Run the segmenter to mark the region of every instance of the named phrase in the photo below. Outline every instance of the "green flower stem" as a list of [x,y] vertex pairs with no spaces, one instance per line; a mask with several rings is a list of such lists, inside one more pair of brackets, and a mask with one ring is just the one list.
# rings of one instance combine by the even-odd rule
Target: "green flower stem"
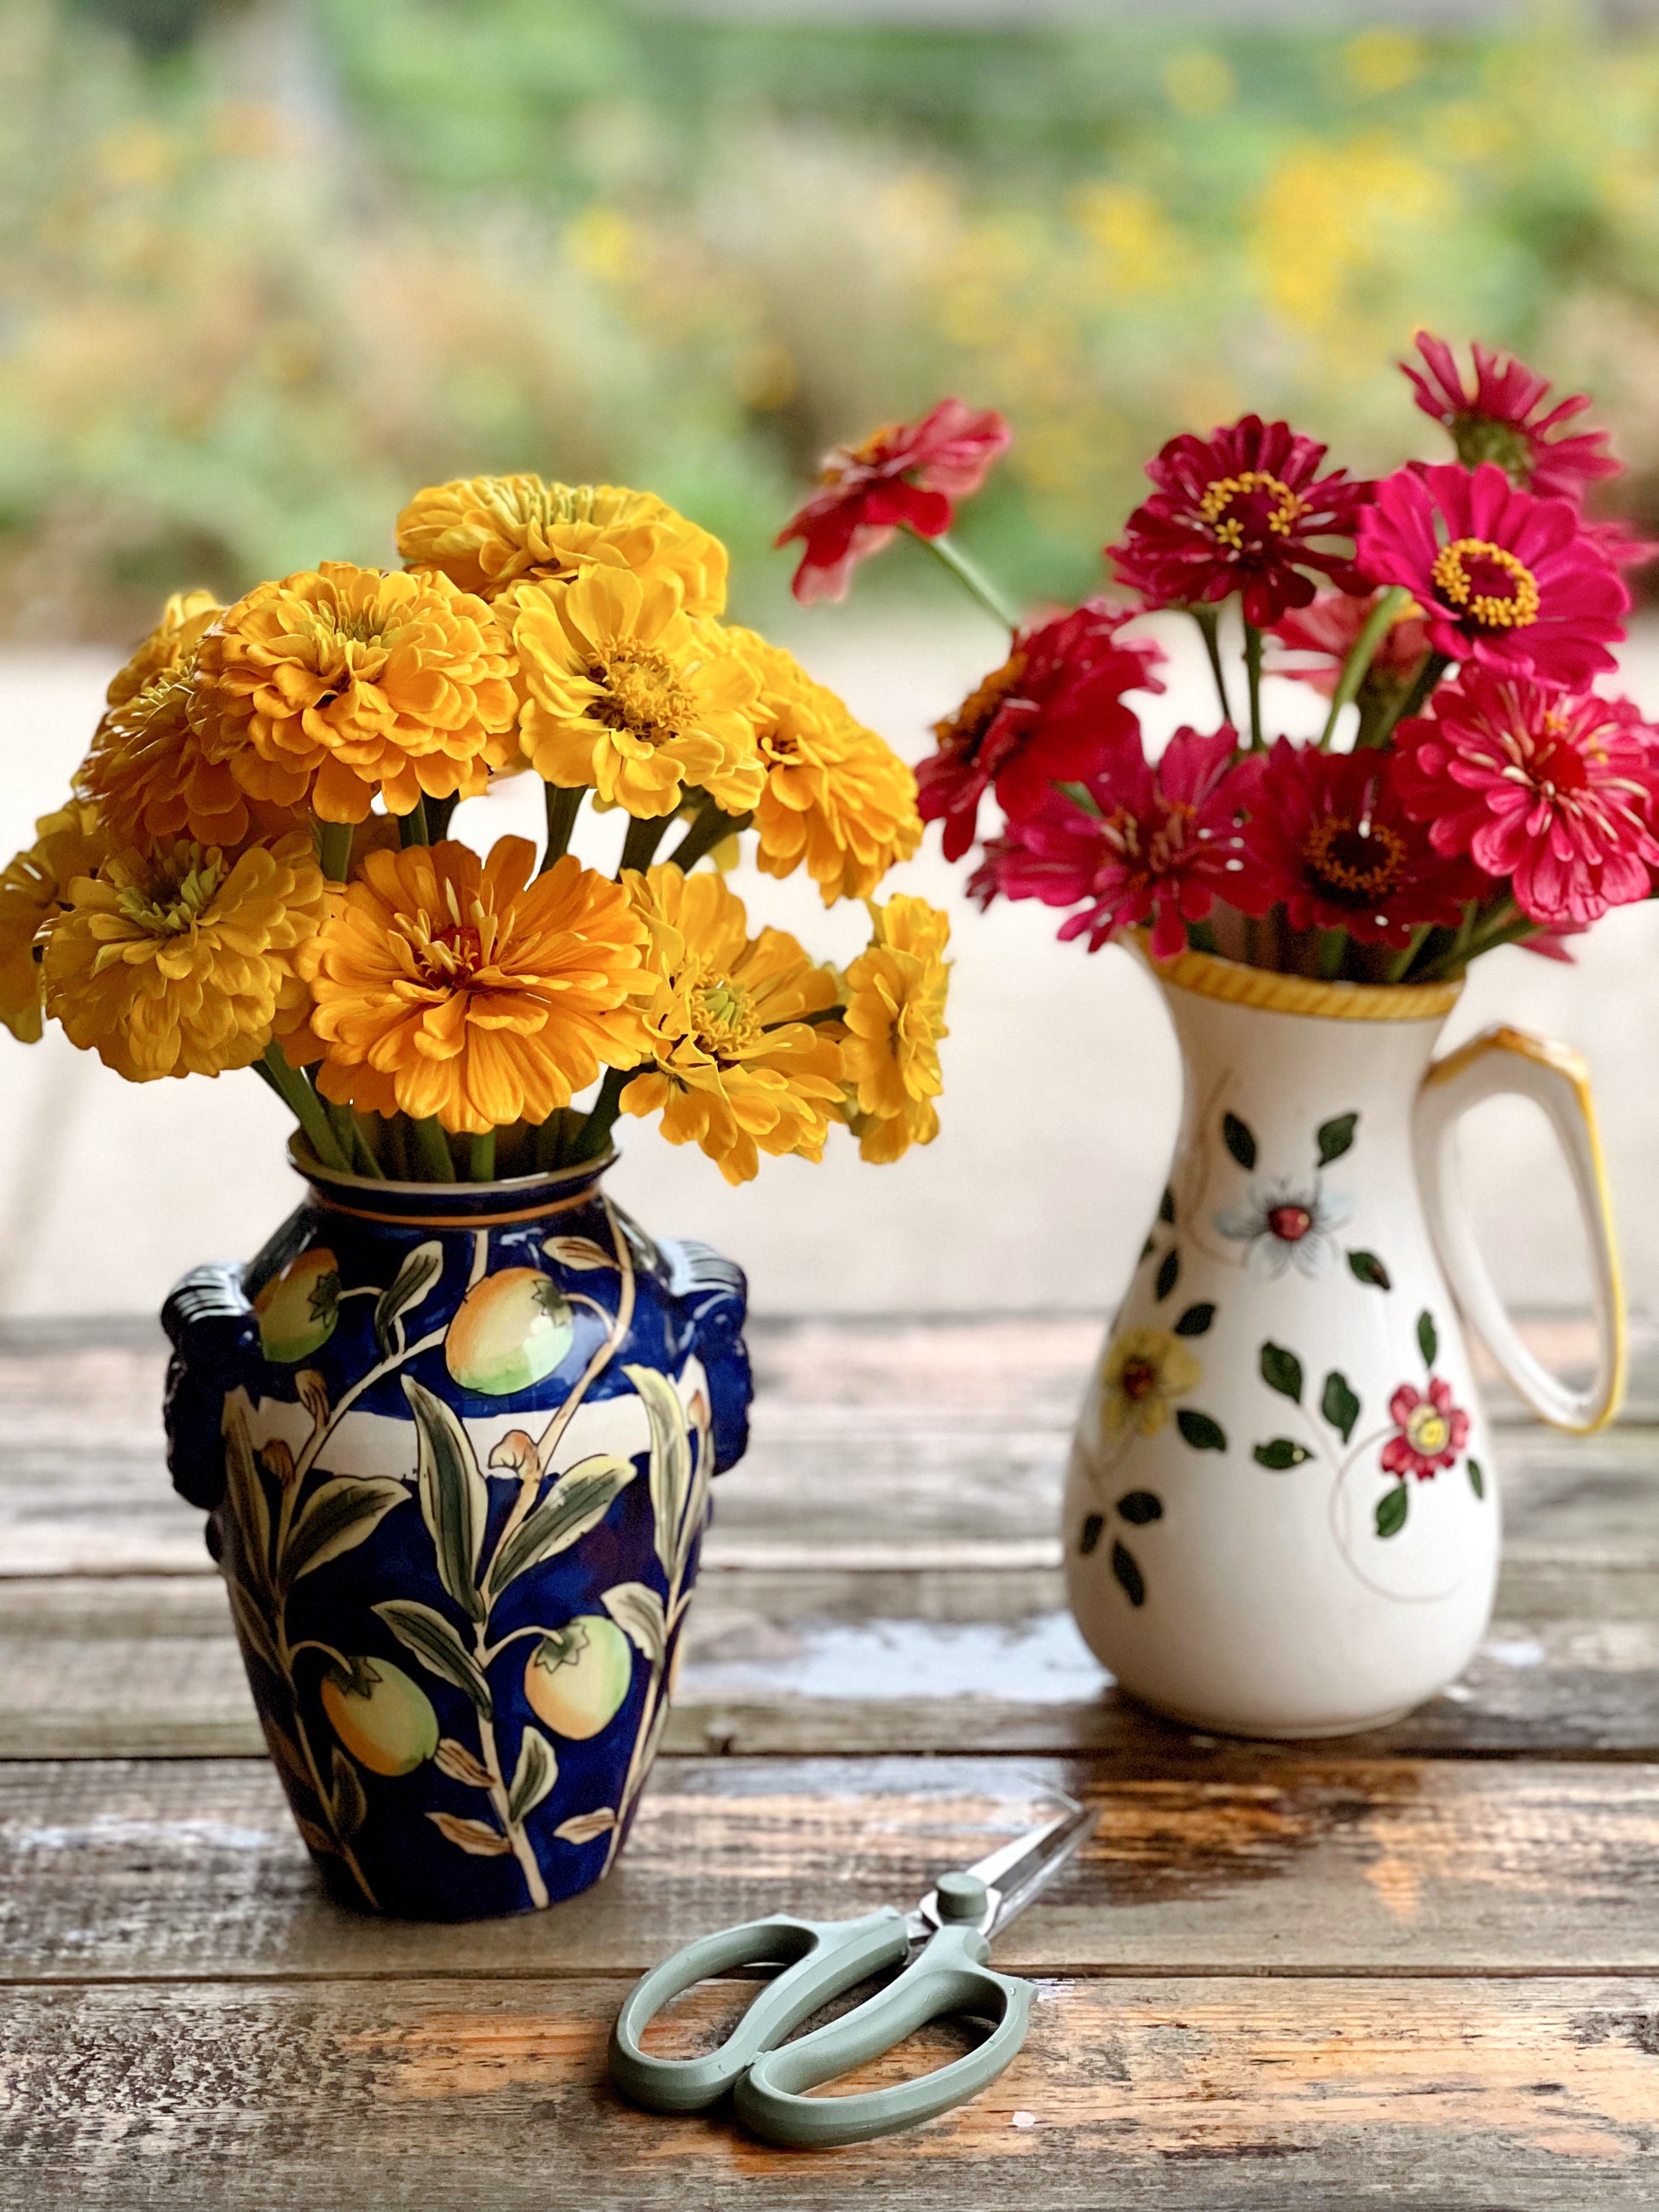
[[1414,981],[1426,981],[1445,980],[1460,975],[1474,960],[1487,951],[1538,933],[1539,926],[1518,909],[1513,899],[1506,897],[1480,919],[1467,923],[1448,951],[1429,963]]
[[1250,750],[1260,752],[1266,750],[1262,730],[1261,690],[1263,640],[1261,630],[1247,622],[1244,626],[1244,646],[1249,699]]
[[1329,750],[1341,711],[1356,699],[1379,646],[1401,610],[1409,603],[1409,593],[1401,586],[1394,586],[1384,592],[1362,629],[1345,661],[1320,740],[1320,750]]
[[471,1180],[477,1182],[489,1182],[495,1177],[496,1141],[495,1130],[474,1135],[470,1138],[469,1154],[469,1172]]
[[313,838],[317,849],[319,864],[325,877],[333,882],[345,882],[349,875],[353,835],[352,823],[316,821],[314,824]]
[[929,551],[998,623],[1012,633],[1018,631],[1018,618],[983,573],[946,535],[922,537],[912,529],[908,532]]
[[274,1037],[265,1048],[260,1064],[269,1081],[294,1113],[320,1164],[349,1172],[349,1161],[341,1150],[323,1104],[306,1078],[289,1064]]
[[618,879],[623,872],[631,870],[643,872],[648,869],[673,817],[672,814],[650,817],[629,817],[617,872]]
[[1426,655],[1415,680],[1394,712],[1382,719],[1370,742],[1378,746],[1385,744],[1397,723],[1419,713],[1451,664],[1449,657],[1431,652]]
[[1212,606],[1194,606],[1188,610],[1203,638],[1216,688],[1224,721],[1231,725],[1233,720],[1219,646],[1218,611]]
[[1340,976],[1347,949],[1347,933],[1340,927],[1319,931],[1316,955],[1317,975],[1321,980],[1335,980]]
[[568,852],[585,792],[582,787],[567,788],[548,783],[544,791],[547,831],[546,846],[539,872],[544,872]]
[[577,1133],[568,1157],[573,1164],[599,1157],[605,1148],[618,1113],[623,1091],[640,1068],[620,1069],[607,1069],[597,1098]]
[[736,835],[751,826],[753,813],[729,815],[711,802],[707,802],[679,844],[668,857],[669,861],[686,873],[704,856],[730,836]]
[[351,1116],[353,1135],[356,1152],[362,1173],[373,1179],[384,1180],[385,1175],[377,1153],[361,1115],[353,1109]]
[[432,842],[424,798],[417,798],[415,806],[410,812],[398,817],[400,844],[404,849],[415,846],[428,846]]
[[445,1132],[435,1116],[415,1119],[413,1125],[425,1180],[449,1182],[456,1181],[453,1161]]
[[1423,924],[1414,929],[1408,944],[1389,964],[1386,971],[1385,981],[1390,984],[1398,984],[1407,977],[1415,959],[1432,931],[1433,924]]
[[432,842],[442,842],[448,836],[451,818],[459,800],[459,793],[441,799],[427,797],[422,801]]
[[780,1021],[763,1024],[766,1032],[796,1025],[815,1026],[844,1020],[848,1008],[843,1002],[812,1012],[792,1016]]

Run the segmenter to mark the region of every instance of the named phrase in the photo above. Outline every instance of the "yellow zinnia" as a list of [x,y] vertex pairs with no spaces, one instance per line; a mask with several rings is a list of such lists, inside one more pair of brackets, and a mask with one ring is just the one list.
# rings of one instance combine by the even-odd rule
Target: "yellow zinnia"
[[1195,1356],[1171,1333],[1140,1326],[1121,1331],[1109,1343],[1102,1369],[1103,1410],[1107,1432],[1115,1437],[1127,1428],[1143,1437],[1155,1436],[1167,1425],[1171,1401],[1192,1390],[1201,1379],[1202,1370]]
[[96,877],[77,878],[46,939],[43,964],[46,1007],[79,1048],[94,1049],[106,1063],[132,1081],[218,1072],[251,1065],[269,1043],[279,1008],[304,1000],[295,969],[295,952],[317,932],[325,908],[325,886],[307,835],[296,833],[271,847],[254,846],[232,861],[220,851],[183,840],[149,854],[125,849],[110,855]]
[[278,805],[250,799],[227,759],[212,750],[191,716],[198,700],[191,658],[164,670],[106,713],[76,778],[76,789],[89,797],[125,839],[155,843],[182,836],[203,844],[234,848],[256,832],[269,840],[300,827],[305,819],[303,807]]
[[716,874],[686,875],[671,864],[623,876],[630,897],[649,928],[656,991],[644,1011],[652,1071],[635,1078],[621,1094],[622,1110],[638,1116],[661,1110],[661,1133],[672,1143],[696,1142],[733,1185],[753,1178],[760,1152],[820,1158],[830,1115],[841,1096],[841,1048],[834,1036],[802,1018],[835,1005],[837,988],[832,972],[815,966],[792,936],[769,927],[750,940],[744,906]]
[[15,856],[0,876],[0,1019],[21,1042],[35,1042],[42,1034],[40,930],[61,911],[71,881],[96,870],[105,845],[95,806],[73,799],[69,805],[37,820],[35,843]]
[[392,813],[408,814],[422,796],[474,795],[484,789],[489,769],[512,755],[517,707],[510,651],[488,607],[440,574],[415,576],[325,562],[319,569],[258,586],[221,617],[198,647],[195,714],[210,757],[226,759],[251,797],[281,806],[310,805],[325,822],[362,822],[378,792]]
[[398,520],[398,550],[410,568],[440,569],[463,589],[490,600],[516,582],[541,580],[568,583],[595,563],[638,573],[665,574],[678,585],[684,610],[695,616],[719,616],[725,607],[728,556],[723,544],[652,495],[607,485],[568,486],[528,474],[458,480],[420,490]]
[[200,588],[169,595],[160,622],[106,688],[106,701],[111,708],[121,707],[157,678],[190,661],[202,636],[222,609],[213,592]]
[[738,643],[714,623],[685,615],[672,579],[597,565],[556,593],[540,585],[519,586],[497,605],[511,634],[526,699],[520,727],[523,750],[546,782],[566,787],[592,787],[603,800],[641,818],[672,813],[690,789],[705,791],[730,813],[748,812],[764,788],[764,770],[756,750],[752,716],[758,690],[755,672]]
[[791,654],[748,631],[732,630],[761,680],[755,730],[767,781],[756,809],[759,868],[774,877],[787,878],[804,861],[827,905],[846,896],[868,897],[893,865],[915,853],[922,835],[914,774],[877,733],[860,724],[836,695],[810,678]]
[[635,1003],[653,987],[641,962],[647,932],[622,889],[567,856],[532,881],[536,852],[526,839],[503,837],[484,861],[459,842],[372,853],[305,959],[313,994],[311,1028],[325,1054],[319,1083],[326,1097],[380,1113],[437,1117],[447,1131],[480,1134],[520,1120],[539,1124],[598,1076],[601,1063],[626,1068],[644,1057],[644,1038]]
[[911,1144],[929,1144],[938,1133],[939,1120],[933,1101],[943,1090],[937,1043],[949,1033],[945,1023],[950,964],[942,957],[949,936],[949,917],[915,897],[901,895],[870,909],[875,931],[869,948],[853,963],[847,975],[845,1066],[849,1086],[847,1116],[866,1160],[885,1163],[901,1157]]

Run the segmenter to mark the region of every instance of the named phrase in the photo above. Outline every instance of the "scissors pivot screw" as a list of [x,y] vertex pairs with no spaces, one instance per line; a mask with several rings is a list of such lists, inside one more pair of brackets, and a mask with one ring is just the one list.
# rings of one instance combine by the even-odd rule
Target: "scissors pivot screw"
[[961,1871],[942,1875],[938,1882],[935,1893],[937,1914],[941,1923],[976,1923],[984,1917],[988,1899],[986,1885],[975,1876]]

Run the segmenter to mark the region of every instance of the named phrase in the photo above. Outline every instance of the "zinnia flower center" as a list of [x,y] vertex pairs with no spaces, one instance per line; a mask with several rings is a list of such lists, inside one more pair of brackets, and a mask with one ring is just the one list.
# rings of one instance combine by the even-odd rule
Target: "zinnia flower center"
[[698,1045],[714,1060],[733,1060],[755,1042],[761,1031],[749,994],[728,977],[720,975],[694,986],[689,995],[692,1030]]
[[1345,817],[1334,817],[1316,823],[1304,840],[1301,855],[1321,890],[1337,902],[1367,908],[1376,907],[1397,887],[1403,874],[1407,852],[1406,842],[1391,828],[1373,821],[1356,826]]
[[1489,630],[1528,627],[1538,619],[1540,605],[1540,589],[1532,571],[1507,549],[1490,541],[1462,538],[1448,544],[1439,553],[1431,568],[1431,580],[1441,597],[1460,611],[1465,619]]
[[652,743],[672,738],[691,716],[693,702],[670,657],[660,650],[635,641],[621,643],[602,665],[589,670],[590,680],[601,688],[601,696],[589,705],[588,714],[607,726]]
[[1026,655],[1015,651],[1003,665],[988,675],[953,714],[935,724],[934,730],[941,750],[972,761],[1005,701],[1015,690],[1026,671]]
[[1288,1203],[1269,1207],[1267,1217],[1269,1231],[1275,1238],[1288,1243],[1298,1243],[1305,1237],[1313,1227],[1313,1215],[1308,1208],[1298,1204]]
[[1304,509],[1304,502],[1281,479],[1265,472],[1248,470],[1239,475],[1210,481],[1199,504],[1199,514],[1217,541],[1236,555],[1262,550],[1273,538],[1287,539]]
[[1449,1423],[1431,1402],[1425,1402],[1413,1409],[1406,1422],[1406,1436],[1411,1448],[1423,1456],[1432,1456],[1445,1449],[1449,1439]]
[[122,915],[146,934],[160,937],[182,934],[196,927],[229,872],[217,851],[206,855],[192,846],[191,867],[175,884],[162,878],[146,884],[129,884],[119,889],[117,903]]
[[1155,1390],[1159,1377],[1156,1364],[1142,1356],[1126,1359],[1119,1381],[1119,1386],[1124,1396],[1132,1403],[1139,1403]]
[[1525,432],[1510,424],[1484,415],[1465,413],[1455,416],[1449,427],[1459,459],[1471,470],[1483,462],[1492,462],[1503,468],[1511,480],[1524,488],[1529,483],[1532,471],[1532,444]]
[[500,919],[476,897],[464,914],[453,884],[445,885],[449,912],[434,919],[424,910],[398,917],[396,928],[406,950],[406,962],[419,981],[428,988],[451,989],[465,985],[493,959],[500,932]]
[[878,467],[885,461],[903,426],[891,423],[878,429],[856,447],[837,449],[829,456],[821,474],[821,482],[827,485],[837,484],[858,471]]

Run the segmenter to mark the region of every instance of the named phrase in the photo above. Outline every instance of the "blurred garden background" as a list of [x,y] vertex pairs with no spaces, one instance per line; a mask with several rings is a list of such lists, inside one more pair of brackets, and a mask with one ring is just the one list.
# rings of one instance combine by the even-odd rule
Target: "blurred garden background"
[[[1515,348],[1567,389],[1590,389],[1630,471],[1605,501],[1659,532],[1659,18],[1641,7],[1319,6],[992,0],[4,0],[0,10],[0,724],[8,851],[63,792],[115,662],[170,588],[205,582],[224,595],[325,556],[389,562],[395,514],[421,483],[517,468],[651,487],[729,541],[738,617],[770,629],[915,759],[933,720],[1000,654],[996,635],[909,547],[862,571],[848,608],[795,609],[774,537],[828,447],[956,393],[1011,416],[1015,447],[960,525],[962,543],[1031,602],[1082,594],[1161,441],[1254,410],[1285,414],[1361,472],[1438,447],[1394,365],[1417,325]],[[761,1304],[888,1307],[1106,1304],[1137,1249],[1171,1138],[1179,1080],[1152,990],[1121,952],[1091,962],[1030,908],[975,915],[934,854],[903,885],[954,902],[957,965],[941,1140],[893,1170],[771,1162],[751,1190],[727,1193],[710,1164],[633,1132],[619,1192],[653,1227],[706,1236],[750,1262]],[[252,1250],[290,1201],[277,1109],[250,1078],[130,1091],[57,1039],[0,1054],[10,1158],[0,1180],[0,1312],[148,1305],[197,1258]],[[1456,1024],[1531,1019],[1587,1047],[1601,1086],[1637,1297],[1659,1304],[1654,908],[1614,915],[1573,974],[1507,951],[1484,963]],[[1525,1109],[1492,1109],[1471,1159],[1507,1288],[1535,1305],[1577,1297],[1569,1201]],[[1628,680],[1659,711],[1659,638],[1638,627]],[[825,937],[797,885],[757,909]],[[1181,662],[1164,720],[1206,711]],[[1307,695],[1277,686],[1283,726],[1306,726]]]

